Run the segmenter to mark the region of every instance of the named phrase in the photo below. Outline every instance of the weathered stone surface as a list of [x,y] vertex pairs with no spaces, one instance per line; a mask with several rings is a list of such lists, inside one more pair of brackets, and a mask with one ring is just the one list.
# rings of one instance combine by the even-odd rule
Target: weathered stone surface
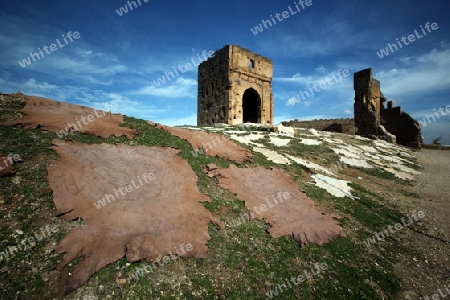
[[372,78],[372,69],[365,69],[354,74],[354,87],[355,93],[354,114],[355,118],[356,134],[359,135],[370,138],[382,135],[382,129],[379,128],[380,122],[380,109],[381,105],[380,82],[377,80]]
[[381,122],[389,132],[395,135],[397,143],[406,146],[416,148],[421,148],[423,143],[423,138],[422,136],[420,124],[408,114],[401,109],[401,107],[394,107],[391,101],[387,109],[382,109],[381,116]]
[[274,130],[274,132],[279,133],[289,134],[293,136],[295,134],[295,130],[294,128],[290,126],[286,126],[282,124],[279,124],[273,128]]
[[286,122],[281,122],[285,126],[289,126],[297,128],[311,128],[322,131],[336,132],[345,134],[354,135],[356,130],[355,127],[354,119],[348,118],[344,119],[326,119],[303,121],[299,121],[296,119]]
[[271,60],[235,45],[228,45],[214,53],[213,57],[199,65],[198,78],[198,102],[197,125],[202,126],[224,123],[232,125],[249,122],[254,123],[273,123],[273,98],[271,84],[273,73],[273,65]]
[[356,134],[366,137],[373,138],[379,138],[394,143],[398,143],[407,146],[421,148],[423,140],[420,125],[409,115],[403,112],[400,107],[393,108],[393,102],[389,102],[386,109],[384,103],[388,101],[380,90],[380,82],[372,77],[372,69],[368,68],[360,71],[354,74],[354,88],[355,92],[354,115],[356,130]]

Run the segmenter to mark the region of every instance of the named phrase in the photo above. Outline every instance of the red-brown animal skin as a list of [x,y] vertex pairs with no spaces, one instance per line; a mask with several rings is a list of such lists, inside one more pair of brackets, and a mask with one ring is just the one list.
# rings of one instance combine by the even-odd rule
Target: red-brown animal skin
[[228,169],[219,168],[213,164],[209,164],[206,169],[208,176],[217,178],[220,186],[230,191],[245,202],[245,206],[253,213],[235,221],[231,225],[256,218],[262,220],[271,225],[269,232],[272,237],[277,238],[281,236],[292,236],[302,246],[310,243],[321,245],[328,243],[339,237],[346,237],[339,223],[332,218],[337,216],[320,211],[313,201],[302,192],[292,178],[282,170],[277,168],[270,170],[262,167],[248,168],[239,168],[232,164]]
[[[149,261],[159,261],[162,256],[172,254],[183,244],[192,244],[193,250],[179,254],[183,257],[206,258],[208,250],[206,244],[210,238],[208,231],[208,222],[213,221],[218,227],[223,227],[222,222],[214,217],[201,203],[211,201],[207,195],[200,193],[197,184],[197,177],[186,160],[177,155],[178,151],[173,148],[101,144],[88,145],[76,142],[66,142],[55,139],[53,148],[61,157],[48,168],[48,179],[54,194],[54,202],[59,216],[68,221],[81,217],[84,221],[84,227],[71,231],[57,246],[57,253],[67,253],[57,269],[63,269],[70,262],[81,257],[85,259],[77,264],[69,280],[66,292],[69,293],[86,283],[93,274],[105,266],[125,257],[130,263],[145,259]],[[94,205],[103,198],[105,204]]]
[[158,128],[166,131],[173,135],[187,140],[191,145],[197,154],[201,152],[210,156],[216,156],[240,164],[245,161],[252,161],[253,157],[251,151],[240,146],[231,141],[223,135],[205,132],[201,130],[190,130],[182,128],[165,126],[148,121],[147,123]]

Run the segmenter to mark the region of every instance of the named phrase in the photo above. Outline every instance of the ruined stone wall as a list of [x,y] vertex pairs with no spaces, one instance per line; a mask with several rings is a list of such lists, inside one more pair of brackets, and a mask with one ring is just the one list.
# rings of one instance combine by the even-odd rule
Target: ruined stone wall
[[244,99],[248,99],[250,94],[251,101],[253,96],[259,104],[251,107],[256,123],[273,123],[273,98],[271,84],[273,73],[273,65],[271,60],[250,51],[234,45],[229,45],[217,51],[214,56],[210,58],[199,66],[198,105],[198,113],[197,120],[198,126],[211,125],[218,123],[235,124],[240,124],[244,122]]
[[[260,115],[260,119],[258,123],[273,123],[273,99],[271,83],[273,74],[273,64],[271,60],[262,56],[255,54],[248,50],[232,45],[231,50],[230,80],[231,84],[230,113],[229,124],[238,124],[243,123],[243,98],[245,91],[251,88],[255,90],[259,95],[261,99]],[[253,61],[253,67],[250,65]]]
[[388,131],[396,136],[397,143],[406,146],[416,148],[421,148],[423,143],[423,139],[420,124],[408,114],[406,112],[402,111],[401,107],[392,107],[392,101],[388,108],[382,108],[381,113],[381,123]]
[[[372,77],[372,69],[369,68],[358,72],[354,74],[354,84],[355,96],[354,111],[356,130],[356,134],[367,137],[374,138],[380,138],[392,142],[411,147],[421,148],[422,144],[422,135],[419,123],[409,115],[402,111],[400,107],[393,107],[392,101],[388,102],[386,98],[380,90],[380,82]],[[384,107],[387,102],[387,108]]]
[[210,58],[199,66],[198,75],[198,96],[197,119],[197,125],[212,125],[218,123],[228,123],[229,113],[228,107],[229,105],[230,85],[228,73],[229,67],[229,52],[227,48],[224,48],[215,52],[214,56]]
[[356,130],[354,120],[355,119],[347,118],[345,119],[325,119],[305,121],[298,121],[297,119],[285,122],[282,122],[282,125],[287,126],[298,128],[312,128],[321,131],[326,131],[342,133],[352,135],[354,135]]
[[355,92],[354,115],[356,130],[356,134],[359,135],[369,137],[373,135],[377,136],[380,132],[378,127],[380,123],[380,103],[381,101],[380,82],[372,78],[372,69],[365,69],[354,74],[354,88]]

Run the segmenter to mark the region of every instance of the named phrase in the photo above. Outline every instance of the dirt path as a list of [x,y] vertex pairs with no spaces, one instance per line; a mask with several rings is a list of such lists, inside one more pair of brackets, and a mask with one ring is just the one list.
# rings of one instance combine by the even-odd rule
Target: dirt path
[[413,257],[409,256],[399,257],[396,271],[403,280],[403,288],[407,291],[399,298],[404,299],[431,299],[432,295],[439,294],[438,288],[443,293],[438,299],[447,294],[445,288],[450,289],[450,167],[450,151],[434,150],[423,150],[415,154],[419,162],[424,168],[423,173],[417,177],[417,185],[413,188],[414,192],[420,196],[420,200],[404,203],[409,210],[423,210],[426,215],[425,221],[417,227],[417,231],[409,230],[405,235],[405,245],[409,246],[417,251]]
[[421,165],[425,167],[425,171],[423,173],[418,179],[418,183],[417,188],[425,198],[426,207],[433,216],[437,227],[448,237],[450,237],[450,151],[428,150],[423,150],[423,151],[416,153],[416,155]]

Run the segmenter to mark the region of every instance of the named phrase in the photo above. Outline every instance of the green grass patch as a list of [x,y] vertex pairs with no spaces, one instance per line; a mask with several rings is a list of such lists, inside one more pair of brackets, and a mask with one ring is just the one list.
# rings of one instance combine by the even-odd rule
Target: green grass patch
[[[130,263],[123,259],[100,269],[77,295],[95,296],[99,298],[134,299],[265,299],[266,294],[291,278],[296,277],[313,268],[316,263],[328,265],[327,270],[298,285],[283,291],[276,299],[380,299],[382,294],[391,299],[395,298],[400,289],[399,278],[395,276],[393,269],[395,255],[413,250],[400,247],[395,236],[373,245],[369,250],[364,244],[364,239],[405,217],[392,207],[388,207],[384,199],[361,186],[352,184],[357,199],[332,197],[321,188],[305,183],[311,179],[298,165],[280,166],[268,160],[260,153],[254,153],[254,162],[243,164],[249,166],[277,167],[286,170],[314,201],[341,215],[343,228],[348,234],[348,238],[339,238],[324,246],[311,245],[301,248],[290,235],[274,239],[268,234],[269,225],[260,220],[247,221],[237,226],[229,226],[232,220],[248,212],[243,202],[230,192],[219,187],[216,179],[207,177],[204,170],[206,164],[213,163],[225,168],[231,163],[219,158],[195,153],[188,142],[147,124],[142,120],[126,117],[123,125],[136,129],[141,133],[131,141],[123,137],[103,139],[90,134],[74,133],[66,138],[89,144],[101,143],[149,146],[165,146],[179,149],[179,155],[188,161],[198,178],[198,185],[201,192],[208,194],[212,202],[202,204],[210,211],[229,225],[220,231],[213,224],[209,224],[209,259],[180,258],[160,267],[136,280],[128,280],[136,269],[149,264],[145,261]],[[75,227],[82,226],[82,220],[67,222],[55,218],[51,191],[47,181],[47,166],[58,156],[50,149],[51,141],[58,136],[53,133],[15,127],[11,128],[0,128],[1,152],[19,154],[25,161],[16,165],[17,173],[15,177],[0,178],[1,197],[2,201],[0,213],[0,249],[17,244],[14,234],[16,228],[24,231],[24,236],[30,236],[43,225],[57,222]],[[5,295],[12,295],[23,298],[46,294],[48,279],[41,272],[52,272],[63,256],[46,253],[50,241],[59,242],[67,233],[67,227],[62,226],[60,231],[49,239],[36,244],[31,251],[20,252],[8,262],[0,261],[0,269],[7,267],[9,272],[0,272],[0,278]],[[332,150],[322,146],[309,146],[293,140],[288,147],[282,147],[283,151],[295,156],[303,154],[319,157],[332,164],[337,156]],[[374,170],[360,169],[364,173],[405,184],[389,173]],[[259,141],[272,149],[277,149],[266,136]],[[71,263],[69,270],[75,267],[81,258]],[[119,279],[127,279],[126,283],[117,284]],[[25,277],[31,280],[20,280]]]

